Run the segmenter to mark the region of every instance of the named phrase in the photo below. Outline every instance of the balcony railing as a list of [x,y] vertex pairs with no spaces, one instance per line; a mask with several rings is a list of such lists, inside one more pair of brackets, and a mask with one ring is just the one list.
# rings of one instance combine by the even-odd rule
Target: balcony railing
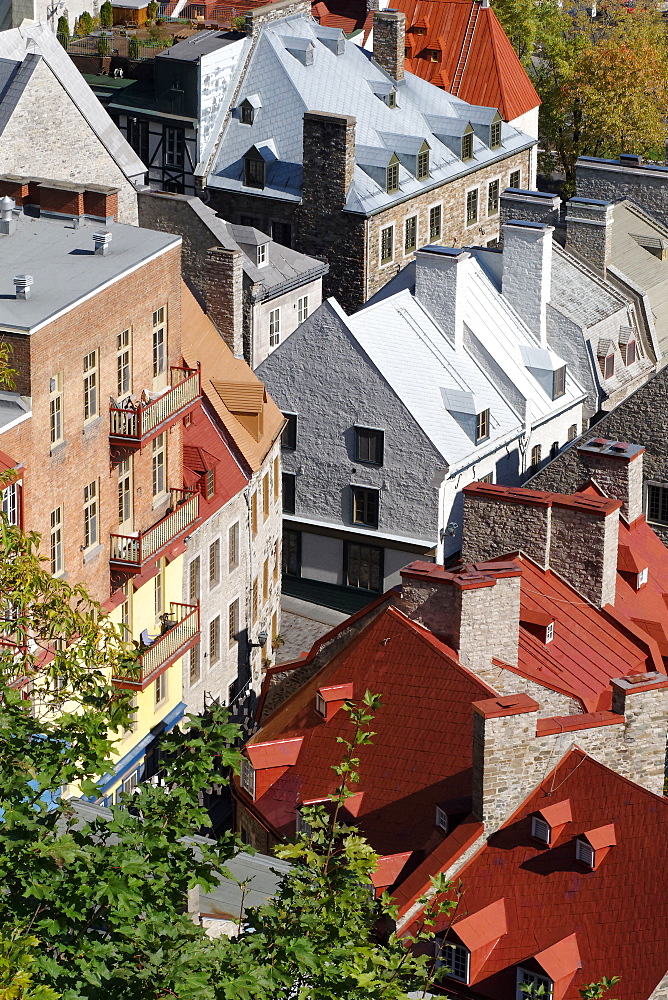
[[136,662],[125,671],[119,668],[113,678],[119,685],[143,689],[158,671],[165,668],[182,656],[199,641],[200,631],[199,606],[174,602],[170,602],[170,613],[175,623],[166,623],[165,630],[161,635],[155,638],[141,654]]
[[172,543],[199,519],[199,493],[177,489],[171,489],[171,510],[159,521],[146,531],[140,531],[132,535],[111,534],[110,539],[110,562],[120,568],[140,570],[150,559],[155,557],[167,546]]
[[200,398],[201,392],[199,370],[177,367],[170,367],[170,387],[154,399],[146,402],[139,401],[135,403],[129,402],[125,405],[110,403],[110,443],[133,447],[139,447],[145,444],[176,420],[185,415]]

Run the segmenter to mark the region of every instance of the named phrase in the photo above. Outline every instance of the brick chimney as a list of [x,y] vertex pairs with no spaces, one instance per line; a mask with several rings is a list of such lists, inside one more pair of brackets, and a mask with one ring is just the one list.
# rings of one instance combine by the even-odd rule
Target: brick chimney
[[566,204],[566,219],[567,229],[566,248],[579,254],[595,267],[604,273],[610,258],[612,237],[613,206],[610,202],[573,196]]
[[463,324],[464,305],[468,291],[468,280],[471,267],[471,254],[465,251],[437,246],[430,246],[416,252],[415,271],[415,296],[425,307],[444,332],[457,351],[463,346]]
[[551,288],[552,242],[553,227],[542,223],[511,220],[503,228],[503,254],[502,295],[513,307],[538,339],[542,348],[547,348],[546,326],[547,304],[550,300]]
[[452,572],[432,563],[417,561],[410,564],[401,571],[403,608],[408,617],[434,632],[447,636],[447,641],[457,650],[460,662],[487,682],[491,684],[498,671],[492,668],[492,659],[496,658],[516,667],[518,661],[521,567],[515,561],[468,565]]
[[236,357],[243,357],[243,252],[239,250],[227,250],[220,246],[208,250],[206,255],[204,281],[207,312],[225,341]]
[[373,20],[373,57],[376,63],[395,81],[404,80],[405,60],[405,13],[390,8],[380,11],[374,11]]
[[577,449],[579,459],[585,465],[590,476],[599,485],[606,495],[622,501],[621,514],[629,524],[643,515],[643,457],[645,450],[642,446],[597,437],[591,439]]
[[486,560],[520,549],[545,568],[550,568],[596,606],[601,607],[615,602],[620,500],[576,494],[572,495],[490,485],[473,482],[464,488],[464,514],[463,555],[466,560]]

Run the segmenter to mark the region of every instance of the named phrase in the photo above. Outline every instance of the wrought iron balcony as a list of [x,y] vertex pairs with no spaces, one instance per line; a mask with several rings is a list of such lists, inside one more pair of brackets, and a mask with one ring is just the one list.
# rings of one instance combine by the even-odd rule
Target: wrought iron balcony
[[201,397],[200,370],[181,367],[170,367],[170,387],[154,398],[147,401],[129,402],[124,405],[111,402],[110,407],[110,443],[127,447],[142,447],[168,427],[184,416],[191,410]]
[[199,517],[199,493],[177,489],[171,489],[171,508],[164,517],[145,531],[139,531],[131,535],[111,534],[110,539],[110,562],[113,568],[138,572],[151,560],[160,556],[164,549],[182,538],[196,523]]
[[170,602],[170,615],[174,622],[165,622],[163,633],[145,643],[144,648],[137,661],[124,670],[118,669],[114,677],[115,684],[120,687],[143,691],[159,674],[180,658],[199,641],[200,633],[199,606],[174,602]]

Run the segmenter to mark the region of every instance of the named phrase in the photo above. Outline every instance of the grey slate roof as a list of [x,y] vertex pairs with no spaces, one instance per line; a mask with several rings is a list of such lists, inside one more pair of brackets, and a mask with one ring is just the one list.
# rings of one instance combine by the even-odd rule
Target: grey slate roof
[[[119,223],[102,225],[98,222],[84,222],[75,230],[70,221],[45,217],[35,218],[16,211],[17,227],[15,233],[0,236],[0,328],[29,332],[74,305],[84,296],[111,282],[149,258],[179,244],[181,237]],[[27,273],[34,278],[30,299],[16,300],[13,276]],[[105,256],[93,254],[93,233],[102,230],[109,231],[112,236],[109,253]]]
[[[250,148],[274,140],[277,160],[267,167],[265,189],[252,191],[254,196],[293,201],[301,198],[303,115],[307,110],[355,116],[357,145],[386,150],[382,134],[427,141],[430,148],[430,177],[419,180],[402,165],[399,172],[400,191],[390,194],[357,163],[345,210],[366,214],[433,187],[533,145],[535,140],[506,123],[502,127],[503,148],[491,151],[476,135],[473,161],[463,162],[434,132],[431,123],[435,117],[446,135],[461,134],[473,112],[468,104],[409,73],[396,85],[397,107],[391,108],[373,91],[376,84],[395,84],[364,50],[347,40],[338,56],[309,16],[297,15],[263,25],[241,82],[235,108],[250,94],[258,94],[263,102],[252,125],[243,124],[237,115],[230,114],[219,137],[210,168],[210,155],[206,150],[196,172],[206,176],[207,185],[233,191],[249,190],[243,186],[243,158]],[[297,38],[313,46],[313,62],[309,65],[295,55]]]
[[608,316],[612,315],[625,306],[628,300],[613,289],[611,285],[598,278],[592,271],[581,264],[572,256],[553,243],[552,274],[550,299],[555,308],[572,319],[574,323],[585,328],[591,327]]
[[649,299],[654,317],[655,329],[662,352],[668,354],[668,260],[662,260],[645,247],[638,243],[637,237],[668,238],[668,229],[628,199],[614,204],[613,213],[611,263],[637,286],[645,291]]
[[[135,184],[143,184],[146,168],[112,121],[48,26],[41,24],[27,24],[22,27],[0,32],[0,60],[31,66],[36,58],[43,58],[91,128],[128,179]],[[18,96],[11,85],[0,93],[0,140],[8,120],[7,113]],[[29,78],[18,69],[13,82],[23,90]]]

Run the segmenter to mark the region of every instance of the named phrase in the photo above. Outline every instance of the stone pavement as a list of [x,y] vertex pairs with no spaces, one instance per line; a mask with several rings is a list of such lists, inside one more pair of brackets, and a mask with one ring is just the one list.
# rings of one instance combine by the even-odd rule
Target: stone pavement
[[282,601],[281,634],[286,641],[277,652],[276,663],[289,662],[296,658],[303,652],[308,652],[315,641],[332,628],[349,617],[340,612],[284,595]]

